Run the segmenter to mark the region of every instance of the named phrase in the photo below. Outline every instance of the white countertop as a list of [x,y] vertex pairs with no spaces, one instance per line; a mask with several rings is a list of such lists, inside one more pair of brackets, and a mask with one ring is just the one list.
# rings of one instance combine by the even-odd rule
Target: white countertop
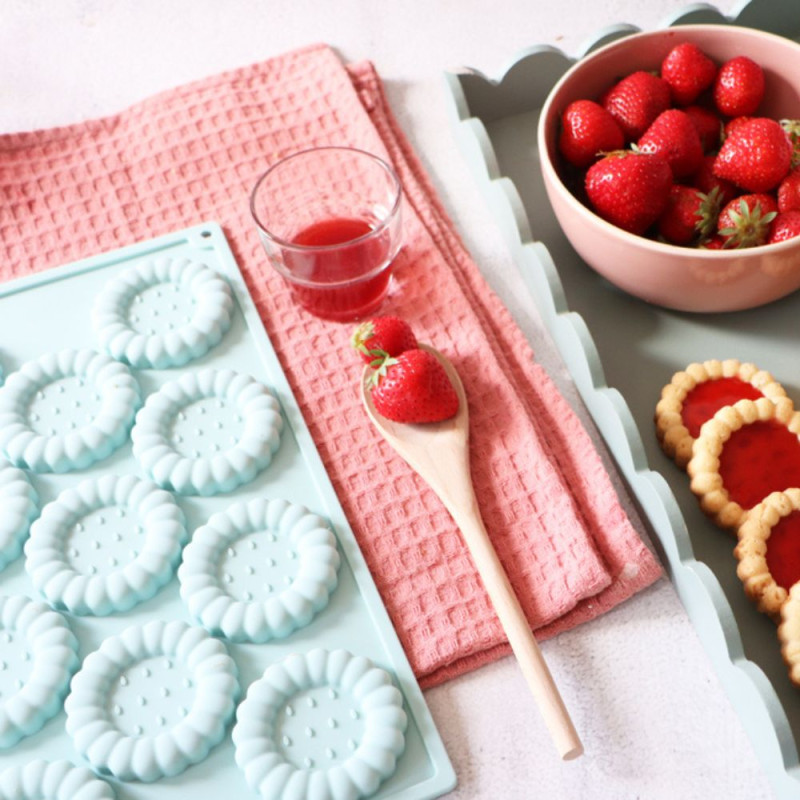
[[[520,49],[546,42],[573,54],[600,28],[623,21],[650,29],[687,4],[682,0],[664,0],[647,4],[630,0],[404,0],[394,3],[359,0],[113,0],[0,0],[0,132],[70,123],[119,111],[152,93],[316,41],[331,43],[347,61],[372,60],[386,83],[389,100],[475,259],[526,330],[538,357],[575,405],[580,406],[567,374],[539,320],[452,136],[443,72],[467,65],[497,78]],[[586,756],[574,762],[560,763],[513,659],[506,659],[425,693],[458,775],[459,786],[451,798],[571,798],[591,800],[725,798],[772,798],[765,775],[672,587],[664,579],[606,616],[543,644],[543,650],[585,744]],[[741,2],[719,0],[714,5],[731,15]]]

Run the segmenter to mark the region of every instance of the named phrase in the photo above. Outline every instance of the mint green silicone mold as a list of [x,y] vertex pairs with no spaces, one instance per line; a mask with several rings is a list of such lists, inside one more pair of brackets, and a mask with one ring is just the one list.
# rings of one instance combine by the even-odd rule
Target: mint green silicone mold
[[50,761],[36,759],[25,764],[11,766],[0,772],[0,800],[115,800],[115,793],[110,785],[97,777],[86,767],[74,765],[65,759]]
[[78,643],[63,616],[43,603],[21,595],[0,596],[0,748],[9,748],[22,739],[39,731],[47,721],[60,711],[63,698],[67,691],[70,678],[78,665]]
[[193,617],[212,633],[236,641],[262,642],[287,636],[293,631],[308,624],[315,615],[326,606],[337,583],[337,572],[340,562],[335,538],[323,519],[301,506],[279,499],[239,502],[212,516],[206,524],[194,532],[191,542],[186,546],[178,573],[181,596]]
[[166,622],[155,620],[145,624],[131,626],[118,635],[106,639],[99,648],[86,657],[82,667],[72,680],[71,691],[64,704],[67,716],[66,729],[76,750],[98,772],[112,775],[120,780],[149,782],[181,773],[191,765],[202,761],[224,737],[227,724],[232,719],[239,693],[236,665],[221,642],[200,628],[177,620]]
[[0,464],[0,517],[0,570],[20,555],[23,543],[28,533],[30,524],[38,513],[38,497],[36,492],[23,471],[10,465]]
[[12,464],[38,472],[60,473],[84,468],[107,457],[126,440],[141,400],[139,386],[127,366],[91,349],[64,349],[28,362],[8,376],[0,391],[0,449]]
[[237,765],[243,770],[247,783],[264,800],[353,800],[373,794],[384,780],[394,773],[398,759],[405,747],[406,715],[402,707],[402,697],[388,673],[363,656],[356,656],[345,650],[314,649],[304,655],[294,654],[268,668],[249,688],[245,699],[239,707],[232,735]]
[[106,285],[96,298],[92,311],[93,326],[100,345],[114,358],[124,361],[134,367],[160,369],[180,366],[203,355],[218,343],[230,327],[233,301],[229,285],[221,276],[205,265],[183,258],[162,257],[130,266]]
[[40,516],[33,524],[25,547],[27,572],[34,586],[52,606],[80,615],[103,615],[126,610],[151,597],[172,578],[186,535],[184,515],[171,494],[152,483],[135,477],[106,475],[98,479],[91,478],[63,491],[56,499],[44,507]]
[[206,369],[184,375],[166,384],[148,398],[139,412],[131,435],[134,455],[144,470],[158,485],[182,494],[207,496],[230,491],[250,481],[269,464],[279,445],[283,423],[279,405],[267,387],[247,375],[228,369]]

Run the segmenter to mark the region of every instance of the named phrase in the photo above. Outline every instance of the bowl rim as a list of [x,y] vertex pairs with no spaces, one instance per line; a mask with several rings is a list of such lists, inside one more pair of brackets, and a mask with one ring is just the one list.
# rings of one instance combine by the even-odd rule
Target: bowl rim
[[574,59],[572,64],[551,89],[541,107],[537,127],[537,147],[540,166],[547,179],[546,184],[560,195],[585,220],[597,225],[608,233],[621,237],[621,241],[661,255],[672,254],[681,254],[710,261],[728,259],[733,255],[739,258],[755,257],[792,250],[800,244],[800,236],[791,238],[784,241],[745,248],[709,249],[671,244],[632,233],[605,220],[584,204],[566,187],[549,155],[546,140],[546,122],[556,98],[565,84],[569,82],[577,72],[606,53],[634,40],[650,38],[687,31],[700,33],[709,32],[734,31],[750,37],[779,41],[784,45],[795,46],[800,57],[800,44],[777,34],[737,25],[707,23],[632,32]]

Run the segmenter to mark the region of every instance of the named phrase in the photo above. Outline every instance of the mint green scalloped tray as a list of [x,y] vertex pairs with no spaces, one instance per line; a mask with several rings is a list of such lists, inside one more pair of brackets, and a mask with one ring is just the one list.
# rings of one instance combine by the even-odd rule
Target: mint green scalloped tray
[[[279,403],[284,422],[280,444],[271,463],[245,485],[215,496],[176,496],[190,533],[235,502],[275,496],[304,506],[327,522],[336,535],[341,562],[337,584],[327,605],[307,624],[285,637],[255,644],[225,642],[238,667],[243,690],[267,668],[292,653],[305,653],[314,648],[343,649],[366,657],[389,672],[401,692],[408,719],[405,748],[394,771],[371,797],[401,800],[429,800],[454,788],[455,774],[421,692],[257,312],[221,227],[211,221],[197,226],[0,285],[0,363],[5,380],[24,363],[52,350],[99,347],[90,322],[93,300],[108,281],[133,264],[160,257],[185,258],[205,264],[226,278],[233,291],[231,328],[209,352],[181,366],[168,369],[132,369],[144,396],[184,374],[208,368],[225,368],[249,375],[271,388]],[[150,783],[126,782],[108,778],[120,800],[166,800],[191,797],[195,800],[258,797],[235,762],[229,726],[224,739],[206,758],[177,776]],[[103,640],[131,625],[170,618],[193,622],[180,596],[176,576],[153,597],[127,611],[96,617],[65,614],[79,641],[82,659]],[[60,474],[28,474],[43,505],[84,479],[111,474],[132,474],[145,479],[129,440],[108,457],[84,469]],[[41,758],[83,763],[66,733],[64,709],[37,733],[0,752],[0,769]],[[25,570],[23,554],[0,572],[3,594],[22,594],[41,600]]]
[[[558,49],[542,45],[518,53],[497,81],[468,68],[446,75],[455,134],[466,159],[583,400],[638,505],[678,593],[731,700],[741,718],[779,798],[800,798],[800,691],[790,683],[781,658],[773,624],[747,600],[735,572],[732,539],[705,519],[688,487],[688,480],[659,449],[653,426],[653,413],[663,385],[687,363],[716,357],[750,360],[774,373],[800,408],[800,377],[797,356],[800,297],[798,293],[759,309],[722,315],[686,314],[653,307],[617,290],[590,269],[569,245],[551,211],[541,177],[535,138],[539,111],[552,86],[575,61]],[[695,4],[664,21],[664,26],[687,24],[734,24],[762,29],[795,39],[800,38],[800,4],[771,0],[751,0],[729,19],[707,4]],[[622,24],[599,31],[583,53],[640,29]]]

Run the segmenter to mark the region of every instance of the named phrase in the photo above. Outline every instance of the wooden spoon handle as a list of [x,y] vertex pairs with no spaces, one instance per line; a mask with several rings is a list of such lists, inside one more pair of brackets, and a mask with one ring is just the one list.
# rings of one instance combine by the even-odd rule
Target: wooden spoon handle
[[583,753],[583,746],[522,609],[485,529],[473,492],[469,492],[471,496],[465,503],[451,504],[450,499],[445,502],[459,527],[521,669],[561,758],[565,760],[576,758]]

